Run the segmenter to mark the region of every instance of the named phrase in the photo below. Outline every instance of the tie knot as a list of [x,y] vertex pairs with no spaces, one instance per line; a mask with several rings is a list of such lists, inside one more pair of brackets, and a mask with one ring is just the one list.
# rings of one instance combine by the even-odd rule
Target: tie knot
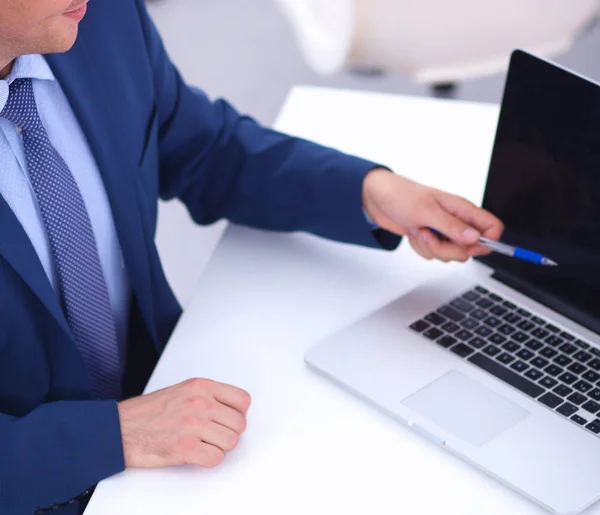
[[8,100],[0,113],[0,117],[5,118],[26,132],[30,132],[43,129],[43,125],[39,116],[33,90],[32,80],[28,78],[14,80],[10,85]]

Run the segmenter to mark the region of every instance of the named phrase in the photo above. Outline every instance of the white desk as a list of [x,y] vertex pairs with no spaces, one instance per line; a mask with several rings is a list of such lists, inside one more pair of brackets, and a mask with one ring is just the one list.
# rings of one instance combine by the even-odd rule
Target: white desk
[[[306,369],[302,354],[314,342],[369,313],[434,274],[447,272],[454,266],[420,260],[406,244],[395,254],[327,242],[307,235],[277,235],[231,226],[218,248],[149,385],[148,391],[171,385],[194,376],[208,377],[244,387],[254,396],[247,431],[238,449],[214,470],[185,467],[162,470],[130,470],[100,484],[85,515],[179,514],[235,515],[244,513],[279,514],[444,514],[477,515],[540,514],[544,511]],[[498,113],[496,106],[318,89],[304,87],[293,90],[278,120],[276,128],[382,162],[403,174],[479,201],[482,194]]]

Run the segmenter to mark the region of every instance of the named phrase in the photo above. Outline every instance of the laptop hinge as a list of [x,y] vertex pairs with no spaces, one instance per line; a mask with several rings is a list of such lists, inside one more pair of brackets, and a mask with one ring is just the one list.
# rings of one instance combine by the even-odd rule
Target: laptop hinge
[[558,296],[549,293],[541,288],[521,279],[516,276],[501,270],[496,270],[492,278],[512,288],[551,309],[596,333],[600,334],[600,319],[566,302]]

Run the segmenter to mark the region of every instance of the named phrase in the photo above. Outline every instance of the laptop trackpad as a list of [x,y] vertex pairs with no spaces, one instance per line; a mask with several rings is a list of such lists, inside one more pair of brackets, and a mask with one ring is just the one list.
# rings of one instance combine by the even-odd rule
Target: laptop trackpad
[[475,380],[457,371],[453,370],[404,400],[403,404],[442,428],[465,441],[475,446],[482,446],[526,418],[529,412]]

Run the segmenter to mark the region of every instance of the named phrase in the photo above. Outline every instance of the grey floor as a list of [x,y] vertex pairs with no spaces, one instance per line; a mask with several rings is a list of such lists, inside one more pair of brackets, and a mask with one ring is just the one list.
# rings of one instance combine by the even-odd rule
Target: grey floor
[[[400,76],[360,77],[345,75],[330,77],[321,77],[311,71],[303,61],[286,22],[277,9],[273,0],[153,0],[148,5],[171,56],[187,81],[202,88],[212,97],[225,97],[241,111],[251,115],[264,124],[272,124],[290,88],[297,84],[304,84],[415,95],[427,95],[429,90]],[[207,262],[224,228],[223,222],[209,228],[193,227],[183,208],[176,202],[162,205],[157,240],[167,274],[180,301],[185,305],[193,293],[196,281]],[[600,80],[600,26],[595,26],[582,35],[573,49],[555,60],[593,79]],[[463,99],[496,103],[500,101],[504,79],[503,74],[465,82],[458,91],[458,98]]]

